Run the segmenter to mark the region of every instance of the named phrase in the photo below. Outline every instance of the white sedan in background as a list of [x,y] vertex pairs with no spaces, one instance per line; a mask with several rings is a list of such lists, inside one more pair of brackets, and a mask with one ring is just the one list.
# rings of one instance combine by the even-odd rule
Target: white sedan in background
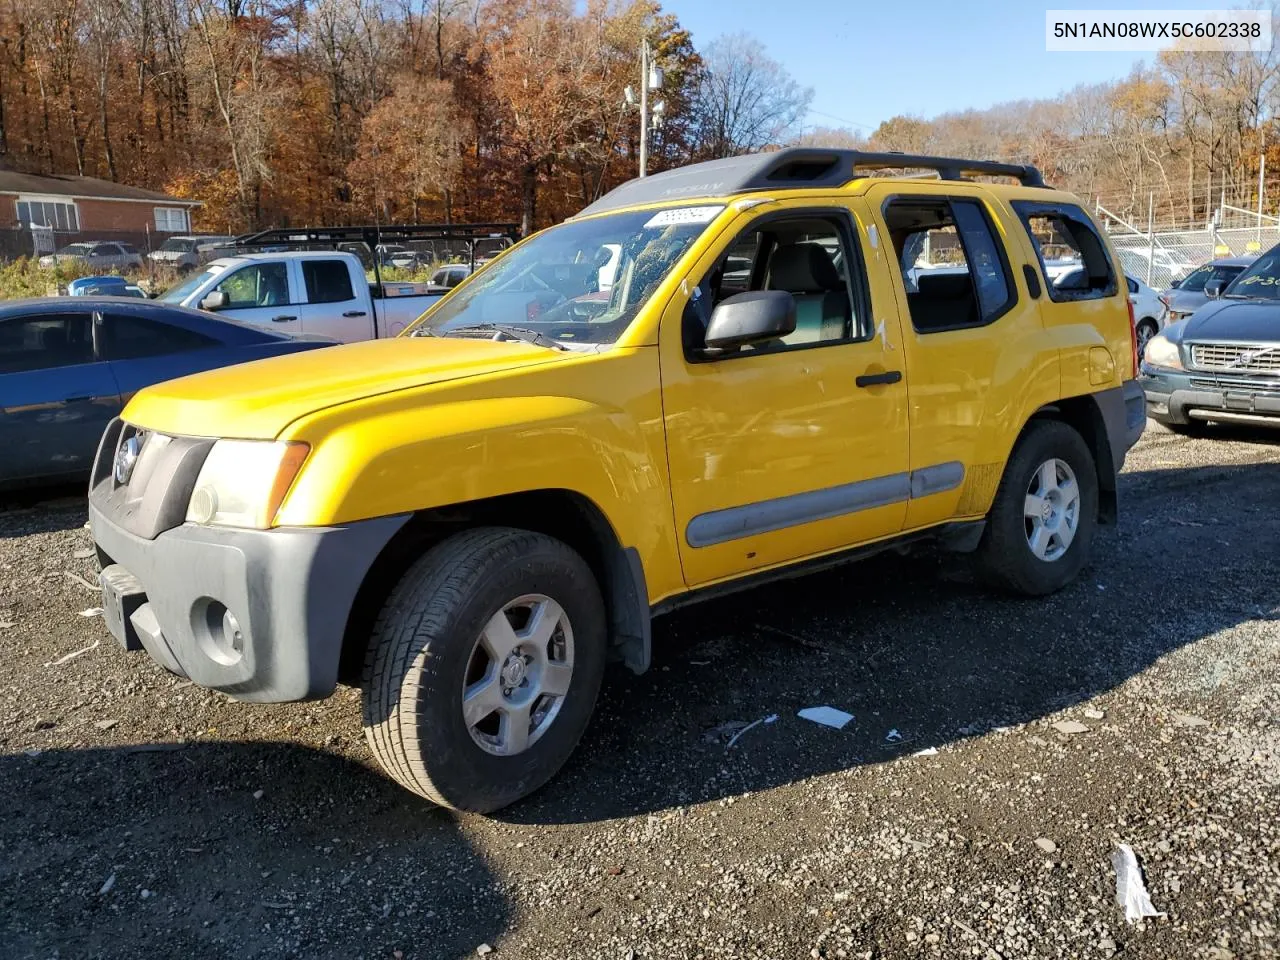
[[1168,324],[1168,309],[1156,290],[1134,277],[1126,275],[1130,300],[1133,307],[1139,357],[1143,355],[1148,342]]

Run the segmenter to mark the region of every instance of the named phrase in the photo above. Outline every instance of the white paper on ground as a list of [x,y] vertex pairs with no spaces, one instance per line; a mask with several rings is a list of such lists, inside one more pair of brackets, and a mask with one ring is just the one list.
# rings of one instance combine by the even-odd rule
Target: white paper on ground
[[797,714],[800,718],[837,729],[841,729],[854,719],[853,715],[829,706],[802,708]]
[[1112,856],[1112,863],[1116,873],[1116,895],[1117,903],[1124,908],[1127,921],[1131,923],[1146,917],[1166,916],[1155,910],[1145,886],[1136,856],[1128,844],[1120,844]]

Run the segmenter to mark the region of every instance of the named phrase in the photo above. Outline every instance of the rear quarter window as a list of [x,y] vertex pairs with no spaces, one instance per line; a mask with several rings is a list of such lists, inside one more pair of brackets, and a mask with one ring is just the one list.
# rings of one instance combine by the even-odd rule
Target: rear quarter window
[[[1112,297],[1118,292],[1118,280],[1105,244],[1086,213],[1077,205],[1015,200],[1012,205],[1028,233],[1037,252],[1047,284],[1048,295],[1054,302],[1067,302]],[[1057,283],[1051,280],[1045,260],[1078,260],[1080,267],[1062,275]]]

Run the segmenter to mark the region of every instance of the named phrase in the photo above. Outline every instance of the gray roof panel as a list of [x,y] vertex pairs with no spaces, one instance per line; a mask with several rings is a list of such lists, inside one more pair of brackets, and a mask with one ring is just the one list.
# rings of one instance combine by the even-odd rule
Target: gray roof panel
[[740,193],[776,189],[841,187],[858,177],[857,168],[935,169],[943,179],[962,180],[965,173],[1014,177],[1026,186],[1045,186],[1036,167],[987,161],[888,153],[812,148],[790,148],[772,152],[743,155],[698,163],[627,181],[586,207],[578,216],[585,216],[644,204],[724,197]]

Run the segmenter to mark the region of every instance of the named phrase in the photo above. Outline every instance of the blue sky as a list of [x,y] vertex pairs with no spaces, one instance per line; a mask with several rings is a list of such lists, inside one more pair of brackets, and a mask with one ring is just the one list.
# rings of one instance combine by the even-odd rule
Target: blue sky
[[1054,0],[1040,4],[1017,0],[990,0],[984,3],[915,1],[883,3],[861,0],[667,0],[664,6],[679,17],[700,48],[722,33],[741,31],[754,34],[799,82],[815,91],[807,126],[850,126],[868,135],[878,123],[899,113],[928,117],[955,110],[986,107],[1003,101],[1052,96],[1078,85],[1120,78],[1150,54],[1045,52],[1045,9],[1221,9],[1247,5],[1216,0],[1118,0],[1080,4]]

